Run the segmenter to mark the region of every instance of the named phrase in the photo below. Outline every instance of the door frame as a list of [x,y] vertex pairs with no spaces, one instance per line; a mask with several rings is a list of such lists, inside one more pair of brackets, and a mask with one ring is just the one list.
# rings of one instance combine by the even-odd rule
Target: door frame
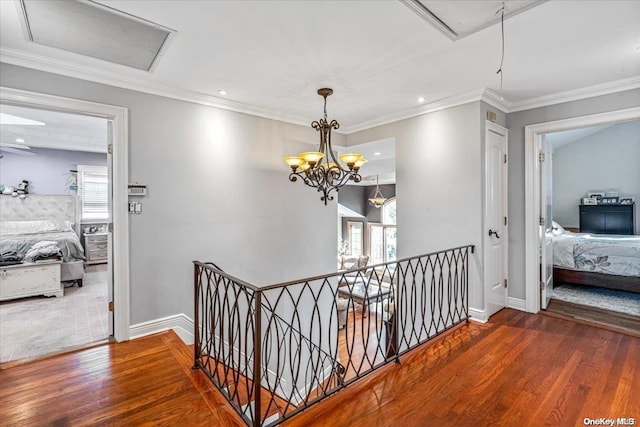
[[113,338],[117,341],[129,341],[130,333],[129,262],[129,233],[128,210],[128,112],[127,108],[21,90],[0,86],[0,97],[3,103],[28,107],[45,109],[104,118],[113,122],[112,160],[113,166],[112,170],[113,192],[112,196],[113,206],[112,216],[113,230],[113,280],[114,324]]
[[538,142],[542,135],[547,133],[574,129],[589,126],[617,123],[636,120],[640,120],[640,107],[627,109],[553,121],[525,126],[525,144],[524,148],[525,154],[525,308],[527,312],[536,313],[540,311],[539,260],[539,223],[541,202],[540,197],[540,178],[541,168],[547,165],[538,161],[539,155]]
[[[504,154],[508,157],[508,129],[489,120],[485,120],[484,150],[483,154],[484,170],[484,198],[483,202],[484,206],[482,235],[483,243],[483,263],[484,305],[486,318],[488,319],[489,308],[489,304],[491,293],[491,285],[486,276],[487,272],[488,258],[486,249],[489,244],[489,239],[487,223],[488,212],[487,195],[488,188],[487,151],[487,141],[489,132],[493,132],[497,134],[503,134],[505,139],[505,150]],[[508,279],[508,260],[509,248],[508,244],[509,240],[508,225],[502,224],[500,229],[502,234],[501,239],[503,239],[503,266],[502,271],[503,279]],[[502,172],[502,179],[503,185],[501,198],[503,215],[508,217],[508,172],[507,163],[503,163]],[[505,293],[505,299],[503,303],[504,307],[508,307],[508,287]]]

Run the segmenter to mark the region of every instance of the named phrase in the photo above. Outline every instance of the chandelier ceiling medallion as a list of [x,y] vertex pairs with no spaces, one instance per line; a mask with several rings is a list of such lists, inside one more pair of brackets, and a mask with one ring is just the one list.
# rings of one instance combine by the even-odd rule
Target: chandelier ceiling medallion
[[331,144],[331,131],[339,129],[339,123],[335,120],[328,121],[326,103],[327,99],[334,91],[329,88],[321,88],[316,92],[324,98],[324,117],[318,121],[312,121],[311,126],[320,133],[320,142],[318,152],[303,152],[296,156],[290,156],[283,159],[292,169],[289,180],[295,182],[300,177],[306,185],[316,189],[322,193],[321,199],[326,206],[329,200],[333,200],[332,191],[337,191],[349,181],[360,182],[362,177],[358,173],[361,166],[367,161],[360,153],[345,153],[338,156],[344,165],[337,160]]
[[368,200],[370,204],[371,205],[376,208],[381,208],[386,200],[387,200],[383,195],[381,191],[379,186],[378,175],[376,175],[376,189],[374,194],[373,197],[368,199]]

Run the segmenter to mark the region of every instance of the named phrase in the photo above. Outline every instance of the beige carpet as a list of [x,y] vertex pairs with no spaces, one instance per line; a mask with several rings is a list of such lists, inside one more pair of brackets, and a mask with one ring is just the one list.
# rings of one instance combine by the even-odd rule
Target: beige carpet
[[81,289],[76,286],[64,288],[64,297],[33,297],[0,302],[0,363],[41,356],[88,344],[108,338],[108,311],[107,274],[106,265],[97,271],[85,272],[84,285]]

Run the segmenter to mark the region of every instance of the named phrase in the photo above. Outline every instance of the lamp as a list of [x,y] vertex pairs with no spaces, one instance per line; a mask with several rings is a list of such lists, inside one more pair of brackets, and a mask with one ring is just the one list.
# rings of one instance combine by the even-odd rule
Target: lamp
[[282,159],[293,169],[288,179],[293,182],[297,181],[298,177],[302,179],[304,183],[322,193],[321,199],[325,205],[334,198],[330,194],[333,190],[337,191],[349,181],[360,182],[361,178],[358,172],[362,165],[368,161],[359,153],[345,153],[338,156],[340,160],[336,159],[331,143],[331,131],[339,128],[339,124],[335,119],[328,123],[326,104],[327,99],[334,91],[329,88],[321,88],[316,92],[324,98],[324,118],[311,122],[311,126],[320,133],[320,144],[317,152],[303,152],[296,156],[289,156]]
[[372,198],[368,199],[370,204],[376,208],[381,208],[386,200],[386,199],[383,195],[379,187],[378,176],[377,174],[376,176],[376,189],[374,194]]

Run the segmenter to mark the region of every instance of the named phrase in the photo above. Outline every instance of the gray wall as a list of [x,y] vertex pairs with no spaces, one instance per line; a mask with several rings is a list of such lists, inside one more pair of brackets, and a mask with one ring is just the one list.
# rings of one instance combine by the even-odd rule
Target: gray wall
[[[304,151],[308,146],[294,141],[317,140],[317,132],[310,127],[303,127],[52,74],[0,63],[0,82],[2,86],[126,107],[129,111],[129,180],[148,185],[148,195],[140,199],[144,208],[141,215],[130,216],[130,249],[131,319],[134,324],[180,313],[193,316],[193,260],[213,261],[231,274],[259,285],[335,271],[337,233],[308,232],[311,230],[337,230],[337,206],[335,202],[325,206],[319,199],[318,193],[299,182],[289,183],[287,166],[281,160],[284,155]],[[336,143],[342,146],[341,135],[335,135]]]
[[364,216],[366,211],[365,202],[365,191],[366,187],[360,186],[351,185],[347,185],[338,191],[338,203]]
[[[553,154],[553,219],[563,226],[579,227],[579,211],[578,206],[581,198],[586,196],[588,192],[599,191],[604,192],[615,191],[621,196],[632,196],[640,203],[640,121],[621,123],[584,138],[556,149]],[[639,218],[640,210],[636,210],[636,227],[635,234],[639,234],[640,223]]]
[[[375,193],[376,186],[346,186],[339,191],[338,202],[343,205],[366,217],[369,222],[380,222],[381,209],[376,208],[370,205],[368,201]],[[380,185],[380,188],[385,198],[389,199],[395,197],[396,192],[396,188],[395,184]]]
[[70,170],[75,170],[78,164],[97,166],[107,166],[107,154],[37,148],[31,148],[30,152],[36,155],[22,155],[3,152],[3,157],[0,161],[0,184],[14,187],[24,179],[29,181],[29,192],[33,194],[52,194],[57,195],[74,194],[76,193],[68,188],[71,183],[71,175]]
[[351,145],[388,138],[396,138],[396,177],[398,257],[403,258],[469,244],[475,245],[477,250],[470,258],[470,306],[480,310],[485,309],[481,277],[482,244],[482,190],[481,169],[482,161],[481,112],[481,102],[473,102],[358,132],[347,136],[347,144]]
[[508,176],[509,198],[508,207],[510,223],[509,238],[509,296],[520,299],[525,299],[525,283],[524,279],[525,263],[525,172],[524,127],[528,125],[548,122],[625,109],[640,106],[640,88],[627,91],[523,111],[507,114],[507,126],[509,130],[509,153]]

